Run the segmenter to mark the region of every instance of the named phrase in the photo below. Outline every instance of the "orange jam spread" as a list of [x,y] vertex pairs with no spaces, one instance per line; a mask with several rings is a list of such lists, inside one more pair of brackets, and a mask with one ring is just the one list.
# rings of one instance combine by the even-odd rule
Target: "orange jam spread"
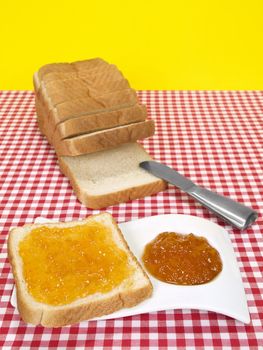
[[204,237],[199,237],[192,234],[184,235],[171,232],[165,232],[158,235],[153,241],[146,245],[143,256],[143,261],[146,268],[153,276],[162,281],[179,285],[195,285],[207,283],[216,277],[222,271],[222,262],[219,254],[216,249],[213,248]]
[[100,223],[93,221],[87,224],[64,228],[42,226],[31,231],[20,243],[19,248],[19,252],[23,262],[23,272],[27,287],[29,292],[35,300],[52,305],[63,305],[95,293],[107,293],[116,287],[124,280],[131,275],[133,268],[129,265],[127,253],[119,248],[113,240],[111,232],[107,227]]

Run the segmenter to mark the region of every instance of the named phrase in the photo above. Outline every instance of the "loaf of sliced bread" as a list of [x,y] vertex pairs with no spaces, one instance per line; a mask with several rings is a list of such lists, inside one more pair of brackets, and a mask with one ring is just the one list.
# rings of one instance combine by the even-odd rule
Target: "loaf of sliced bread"
[[164,181],[154,176],[142,169],[139,165],[141,161],[151,160],[151,158],[141,145],[137,143],[127,143],[115,148],[94,153],[72,157],[59,157],[59,165],[61,170],[68,178],[76,195],[82,204],[89,208],[97,209],[139,198],[155,194],[166,189],[167,185]]
[[[146,108],[140,107],[135,91],[130,88],[128,83],[116,66],[105,63],[96,60],[85,61],[70,65],[64,64],[59,65],[60,70],[56,73],[56,64],[47,66],[44,70],[37,72],[34,76],[34,82],[36,93],[36,106],[40,131],[47,137],[50,144],[54,146],[59,155],[76,155],[98,151],[105,148],[115,146],[121,143],[134,141],[146,137],[151,136],[154,129],[153,122],[138,123],[146,120]],[[51,74],[61,74],[58,78],[47,82],[40,81],[40,77],[47,77]],[[63,136],[60,132],[66,129],[61,124],[66,121],[67,132]],[[72,73],[75,69],[76,76],[72,79]],[[106,130],[117,127],[117,130]],[[82,68],[88,66],[88,71]],[[112,142],[112,136],[116,139]],[[100,145],[97,149],[96,144]],[[103,129],[105,132],[100,133]],[[114,137],[118,135],[118,139]],[[93,132],[93,135],[88,135]]]
[[[82,321],[112,313],[120,309],[134,306],[152,295],[152,285],[146,274],[130,250],[120,230],[110,214],[103,213],[98,215],[91,216],[84,220],[64,223],[35,224],[14,228],[10,231],[8,241],[8,254],[14,276],[17,292],[17,302],[19,313],[25,322],[36,325],[40,324],[47,327],[59,327],[73,324]],[[106,243],[101,245],[101,231],[106,233],[112,252],[112,257],[109,259]],[[98,277],[100,284],[108,287],[103,289],[91,292],[86,286],[96,285]],[[113,252],[121,252],[124,262],[119,266],[115,257],[118,253]],[[46,303],[47,297],[54,294],[59,302]],[[45,250],[41,248],[42,234],[49,236],[45,240]],[[67,294],[75,297],[67,303],[64,297],[65,289]],[[32,290],[41,293],[41,300],[37,299]],[[31,258],[38,259],[34,265],[28,266]],[[119,280],[115,280],[119,273],[123,277]],[[100,248],[96,253],[94,248],[98,244]],[[96,230],[89,231],[95,224]],[[33,254],[28,259],[25,254]],[[34,239],[29,240],[31,235],[34,234]],[[33,256],[40,249],[40,254]],[[93,265],[91,272],[86,272]],[[86,227],[81,229],[81,225],[87,225]],[[70,227],[70,233],[65,232]],[[97,266],[97,259],[99,259],[99,266]],[[83,245],[90,245],[91,253],[88,246]],[[81,289],[81,297],[78,296]],[[109,262],[114,265],[108,266]],[[56,267],[54,272],[52,266]],[[46,268],[50,269],[48,274]],[[25,249],[24,241],[27,245]]]
[[[127,93],[131,95],[130,98],[134,98],[134,94],[127,91],[130,87],[128,81],[124,79],[122,74],[115,65],[110,65],[105,63],[103,66],[99,65],[95,69],[85,70],[78,69],[75,73],[65,73],[71,66],[68,64],[59,64],[48,65],[43,67],[55,69],[58,65],[62,71],[48,73],[44,75],[40,81],[41,71],[35,73],[33,79],[36,97],[36,107],[39,127],[42,133],[46,136],[51,144],[51,139],[48,133],[52,134],[56,126],[57,120],[57,115],[56,111],[50,113],[50,109],[54,109],[56,105],[65,102],[66,107],[68,101],[88,98],[86,102],[82,107],[81,113],[90,114],[94,112],[89,110],[94,104],[94,98],[96,101],[96,96],[103,95],[110,93],[105,104],[117,104],[116,108],[120,108],[118,101],[121,102],[121,106],[126,104],[128,98]],[[96,62],[96,60],[78,62],[80,67],[85,66],[85,63]],[[51,80],[45,81],[44,77],[50,77],[50,74],[54,76]],[[101,109],[101,104],[99,104],[100,110],[107,113],[108,107]],[[120,91],[116,102],[116,94],[111,93],[116,91]],[[138,121],[138,115],[136,117],[133,121]],[[122,90],[126,90],[122,95]],[[75,114],[79,112],[75,109]],[[66,118],[71,118],[68,114]],[[51,113],[51,119],[49,117]]]
[[40,69],[34,76],[34,83],[36,95],[36,107],[39,129],[53,147],[58,155],[61,171],[68,177],[79,200],[87,207],[97,209],[154,194],[166,188],[166,183],[143,170],[139,166],[140,161],[152,159],[148,154],[136,141],[152,136],[154,132],[154,122],[147,119],[147,111],[146,106],[141,105],[135,91],[130,86],[116,66],[111,65],[100,58],[68,64],[64,63],[47,65]]

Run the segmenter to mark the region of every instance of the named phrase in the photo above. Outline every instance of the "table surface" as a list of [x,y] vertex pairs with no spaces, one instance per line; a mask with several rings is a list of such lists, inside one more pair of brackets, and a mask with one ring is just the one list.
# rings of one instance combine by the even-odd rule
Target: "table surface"
[[175,168],[199,184],[251,206],[260,213],[258,221],[250,228],[242,232],[222,222],[183,193],[171,186],[164,193],[107,208],[119,223],[151,215],[175,213],[195,215],[206,218],[223,226],[229,233],[236,254],[244,285],[251,317],[251,323],[246,325],[225,316],[211,312],[192,310],[170,310],[105,321],[91,321],[72,326],[54,329],[26,325],[10,304],[10,297],[13,287],[13,279],[7,256],[6,240],[10,227],[32,222],[38,216],[63,220],[78,219],[100,211],[87,209],[78,202],[67,179],[60,173],[54,151],[38,131],[36,120],[33,93],[29,91],[1,91],[0,96],[0,151],[0,182],[1,248],[0,259],[1,274],[0,307],[0,346],[5,348],[20,347],[24,349],[34,347],[49,348],[56,347],[109,349],[133,348],[152,349],[172,347],[183,348],[246,348],[255,349],[263,347],[263,276],[263,242],[262,238],[263,176],[263,93],[259,91],[138,91],[139,99],[147,105],[150,117],[156,121],[156,134],[151,138],[142,142],[153,157]]

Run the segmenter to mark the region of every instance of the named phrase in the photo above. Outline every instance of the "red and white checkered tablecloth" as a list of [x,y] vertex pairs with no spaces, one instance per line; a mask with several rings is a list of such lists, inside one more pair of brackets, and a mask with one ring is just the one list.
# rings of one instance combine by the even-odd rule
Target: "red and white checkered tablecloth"
[[246,325],[225,316],[211,312],[192,310],[171,310],[104,321],[92,321],[78,325],[54,329],[25,325],[10,304],[10,297],[13,286],[13,279],[7,257],[6,239],[10,227],[32,222],[38,216],[63,220],[78,219],[99,211],[86,209],[76,198],[67,179],[60,173],[54,151],[40,134],[36,122],[33,92],[27,91],[1,91],[0,96],[0,181],[1,185],[0,194],[1,235],[0,248],[1,287],[0,292],[0,348],[68,348],[125,349],[134,348],[138,349],[193,348],[197,347],[209,349],[245,348],[254,349],[263,348],[263,255],[263,219],[263,93],[259,91],[139,91],[138,94],[142,102],[147,104],[150,116],[156,121],[156,135],[143,143],[153,157],[173,167],[200,185],[209,188],[253,207],[260,213],[257,223],[245,231],[241,232],[222,222],[183,193],[171,186],[167,191],[154,196],[107,208],[119,222],[127,221],[151,215],[170,213],[189,214],[207,218],[225,227],[229,233],[238,261],[248,301],[251,323]]

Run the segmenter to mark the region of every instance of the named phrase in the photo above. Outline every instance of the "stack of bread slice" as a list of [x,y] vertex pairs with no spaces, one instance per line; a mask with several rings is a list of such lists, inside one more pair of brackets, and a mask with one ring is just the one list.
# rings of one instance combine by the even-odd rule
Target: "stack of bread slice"
[[[40,130],[54,148],[58,156],[61,169],[69,178],[78,197],[82,203],[89,207],[94,208],[102,207],[151,194],[164,189],[166,183],[148,174],[139,168],[139,162],[150,158],[146,152],[136,141],[152,136],[154,132],[154,121],[147,119],[147,107],[139,103],[136,92],[130,87],[129,83],[115,65],[110,64],[99,58],[71,63],[56,63],[43,66],[34,75],[34,86],[35,90],[37,119]],[[119,177],[125,172],[125,186],[114,186],[113,183],[120,184]],[[90,185],[95,192],[90,193]],[[134,182],[134,175],[139,174]],[[143,188],[138,191],[138,186]]]
[[117,67],[99,59],[94,59],[75,63],[53,64],[42,67],[34,76],[34,82],[36,94],[36,104],[39,126],[42,132],[54,147],[58,155],[74,156],[94,152],[124,143],[131,142],[153,135],[154,131],[154,122],[146,119],[147,115],[146,108],[140,104],[135,91],[130,88],[129,84]]

